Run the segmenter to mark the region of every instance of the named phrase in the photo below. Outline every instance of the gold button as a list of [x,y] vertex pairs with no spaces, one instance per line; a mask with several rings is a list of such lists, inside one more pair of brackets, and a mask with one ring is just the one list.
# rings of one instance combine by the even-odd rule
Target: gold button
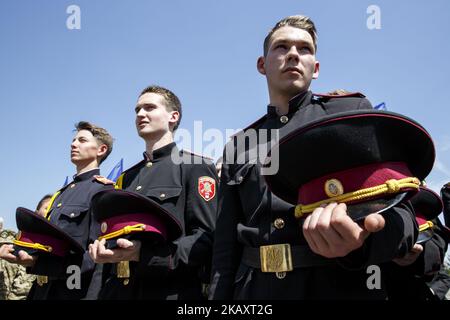
[[70,188],[74,188],[75,186],[75,184],[72,184],[70,187]]
[[70,216],[71,218],[75,217],[75,213],[71,213]]
[[163,193],[161,194],[160,195],[161,198],[165,198],[166,196],[167,195]]
[[153,163],[152,165],[152,162],[148,162],[146,163],[146,167],[148,167],[148,168],[152,167]]
[[62,206],[62,203],[58,203],[57,206],[58,208]]
[[239,182],[242,182],[243,181],[243,177],[241,176],[239,176],[238,179]]
[[123,282],[123,283],[125,286],[129,284],[129,279],[125,279]]
[[48,252],[52,253],[51,252],[53,251],[52,247],[48,247]]
[[278,218],[274,220],[274,226],[276,229],[280,229],[284,228],[285,224],[284,220],[282,218]]
[[282,278],[283,280],[286,276],[286,272],[276,272],[276,277],[281,280]]
[[280,120],[283,124],[286,124],[289,120],[290,119],[286,116],[282,116],[281,115]]
[[138,191],[143,187],[141,186],[137,186],[136,189]]
[[108,226],[106,222],[103,222],[101,225],[101,232],[104,233],[107,231]]

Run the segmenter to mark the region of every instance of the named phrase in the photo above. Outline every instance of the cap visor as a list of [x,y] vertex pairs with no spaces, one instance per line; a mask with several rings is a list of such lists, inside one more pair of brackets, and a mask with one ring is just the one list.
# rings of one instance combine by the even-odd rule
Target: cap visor
[[366,202],[351,204],[347,205],[347,212],[350,217],[355,221],[359,221],[363,219],[368,215],[376,213],[381,214],[385,212],[393,207],[405,199],[409,192],[404,192],[397,194],[391,198],[385,198],[370,200]]

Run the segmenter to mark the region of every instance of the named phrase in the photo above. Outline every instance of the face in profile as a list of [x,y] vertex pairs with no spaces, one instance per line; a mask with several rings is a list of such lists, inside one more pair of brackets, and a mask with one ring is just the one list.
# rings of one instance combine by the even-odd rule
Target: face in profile
[[[71,162],[77,165],[88,164],[96,160],[100,155],[104,153],[96,138],[92,134],[89,130],[79,130],[73,139],[71,146]],[[103,149],[105,146],[103,144]]]
[[166,102],[163,96],[152,92],[143,94],[139,98],[135,109],[136,115],[135,124],[140,137],[157,138],[170,131],[170,123],[174,124],[176,122],[178,113],[174,111],[168,111],[166,107]]

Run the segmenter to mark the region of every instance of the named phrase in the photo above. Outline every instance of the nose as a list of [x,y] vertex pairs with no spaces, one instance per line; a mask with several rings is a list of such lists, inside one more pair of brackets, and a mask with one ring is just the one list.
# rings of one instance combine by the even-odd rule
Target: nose
[[71,149],[75,149],[77,145],[77,140],[74,140],[71,144]]
[[299,60],[299,55],[296,46],[294,46],[294,45],[290,47],[288,52],[287,53],[287,59],[288,61],[293,60],[296,62],[300,61]]
[[136,115],[137,118],[144,118],[145,116],[145,112],[144,108],[140,108]]

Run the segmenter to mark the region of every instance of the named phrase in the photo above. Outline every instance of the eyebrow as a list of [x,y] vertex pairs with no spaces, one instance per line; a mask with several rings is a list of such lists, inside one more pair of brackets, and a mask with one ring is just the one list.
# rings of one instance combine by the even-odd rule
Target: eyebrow
[[144,103],[146,102],[138,104],[137,104],[135,108],[135,111],[137,111],[137,110],[146,106],[158,107],[155,104],[151,103]]
[[314,45],[310,42],[303,40],[299,39],[299,40],[290,39],[288,38],[285,38],[281,39],[276,39],[272,42],[272,46],[279,44],[288,43],[294,42],[297,43],[305,44],[312,48],[314,48]]

